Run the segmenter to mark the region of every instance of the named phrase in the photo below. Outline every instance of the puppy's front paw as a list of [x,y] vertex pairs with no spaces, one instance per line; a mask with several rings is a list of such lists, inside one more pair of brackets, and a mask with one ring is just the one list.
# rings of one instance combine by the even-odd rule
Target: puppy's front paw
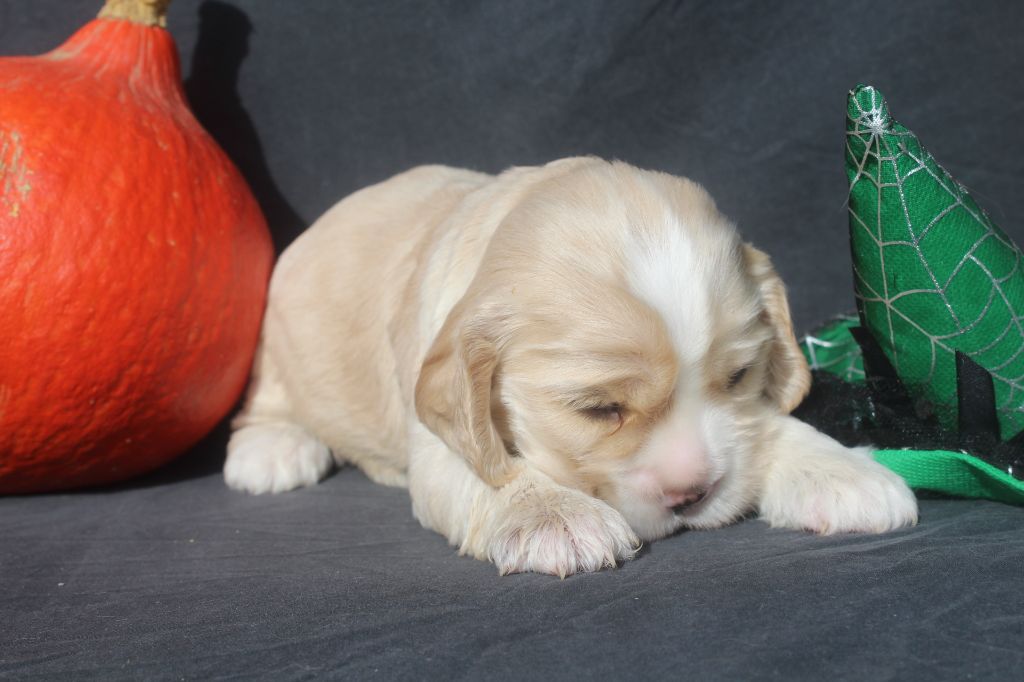
[[224,478],[229,487],[255,494],[282,492],[296,488],[315,484],[326,475],[332,464],[332,458],[327,447],[300,426],[287,423],[268,423],[245,426],[233,433],[228,445],[228,455],[224,469]]
[[557,487],[530,487],[513,493],[506,517],[498,522],[488,549],[489,557],[503,575],[520,572],[538,572],[562,577],[579,572],[589,572],[615,566],[619,561],[631,559],[641,543],[621,514],[602,501],[575,490]]
[[874,461],[866,448],[851,449],[839,447],[820,454],[808,455],[800,467],[786,467],[769,477],[760,506],[761,517],[774,526],[809,530],[823,534],[850,532],[879,533],[916,524],[918,511],[914,494],[898,475]]

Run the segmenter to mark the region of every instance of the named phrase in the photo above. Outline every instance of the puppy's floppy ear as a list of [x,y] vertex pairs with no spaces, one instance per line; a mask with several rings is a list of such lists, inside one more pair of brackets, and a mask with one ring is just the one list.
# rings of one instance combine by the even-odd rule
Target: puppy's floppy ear
[[794,334],[784,285],[774,269],[768,255],[748,244],[744,244],[743,251],[748,271],[758,284],[765,307],[764,315],[774,331],[769,358],[767,395],[785,412],[791,412],[807,394],[811,381],[810,371]]
[[491,391],[494,373],[498,363],[497,310],[475,303],[468,294],[452,310],[424,360],[415,391],[415,407],[420,420],[453,450],[463,456],[481,479],[493,487],[500,487],[513,478],[511,458],[493,422],[491,411]]

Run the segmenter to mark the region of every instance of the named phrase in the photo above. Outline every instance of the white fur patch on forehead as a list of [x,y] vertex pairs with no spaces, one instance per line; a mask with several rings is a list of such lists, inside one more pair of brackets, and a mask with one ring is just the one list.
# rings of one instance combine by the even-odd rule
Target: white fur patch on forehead
[[688,364],[697,362],[706,354],[713,340],[716,315],[713,305],[721,305],[737,277],[738,239],[733,228],[723,221],[712,224],[688,225],[672,212],[663,217],[665,224],[656,229],[637,229],[626,249],[630,287],[633,294],[660,314],[681,360]]

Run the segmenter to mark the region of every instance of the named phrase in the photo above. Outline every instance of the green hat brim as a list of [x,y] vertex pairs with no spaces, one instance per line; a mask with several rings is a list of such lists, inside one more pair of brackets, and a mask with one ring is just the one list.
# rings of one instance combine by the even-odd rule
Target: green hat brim
[[956,497],[989,499],[1013,505],[1024,505],[1024,482],[976,457],[964,453],[941,450],[879,450],[874,452],[874,459],[901,476],[914,490],[926,490]]

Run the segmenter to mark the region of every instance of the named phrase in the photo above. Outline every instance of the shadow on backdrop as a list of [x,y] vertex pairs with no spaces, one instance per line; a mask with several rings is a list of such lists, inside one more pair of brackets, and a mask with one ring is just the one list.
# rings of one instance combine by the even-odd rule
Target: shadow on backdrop
[[186,94],[196,117],[238,167],[250,186],[267,220],[278,254],[306,228],[305,222],[290,205],[277,187],[268,168],[254,124],[243,106],[237,90],[240,68],[249,51],[249,38],[253,27],[245,12],[227,3],[216,0],[206,0],[199,8],[200,26],[189,75],[185,83]]

